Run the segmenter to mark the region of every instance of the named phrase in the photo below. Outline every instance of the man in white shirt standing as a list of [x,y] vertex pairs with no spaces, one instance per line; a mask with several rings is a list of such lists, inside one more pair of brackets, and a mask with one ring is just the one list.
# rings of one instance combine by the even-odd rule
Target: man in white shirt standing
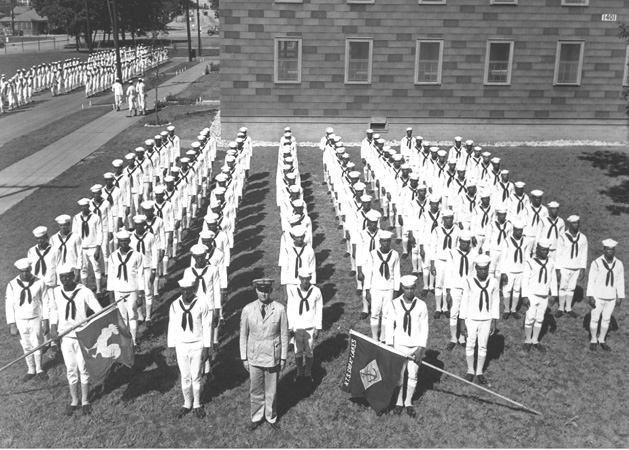
[[[590,351],[596,351],[597,343],[604,351],[611,351],[611,347],[606,342],[606,338],[613,311],[615,306],[620,306],[625,296],[624,263],[615,257],[615,250],[618,243],[612,239],[607,239],[603,242],[603,255],[594,260],[590,267],[586,295],[589,299],[589,304],[593,308],[590,321],[590,332],[591,336]],[[599,334],[598,329],[599,320],[601,320]]]
[[[488,383],[483,371],[487,352],[487,347],[489,336],[494,333],[500,312],[499,283],[495,278],[489,276],[489,267],[492,259],[487,255],[479,255],[475,261],[476,274],[466,280],[461,302],[460,319],[464,321],[467,338],[466,350],[467,370],[465,380],[472,382],[475,374],[480,385]],[[476,370],[474,370],[474,354],[477,341],[478,343],[478,353],[476,361]]]
[[102,278],[100,261],[101,257],[101,248],[103,236],[101,220],[98,215],[90,212],[91,204],[90,199],[82,198],[78,202],[82,209],[82,211],[74,216],[72,224],[72,231],[81,238],[82,254],[81,277],[81,284],[87,286],[88,272],[88,266],[91,266],[94,274],[96,286],[96,294],[98,297],[101,293],[101,278]]
[[[428,313],[427,307],[424,301],[415,296],[417,277],[413,275],[407,275],[400,278],[400,283],[403,294],[392,301],[386,320],[386,343],[409,356],[409,360],[405,368],[408,375],[406,378],[404,372],[400,374],[399,389],[394,414],[400,415],[405,407],[408,415],[413,418],[417,415],[412,403],[412,399],[417,385],[417,374],[423,357],[427,342],[429,328]],[[404,397],[404,384],[406,384],[406,394]]]
[[288,286],[287,316],[290,336],[295,339],[295,359],[297,370],[296,382],[303,381],[312,382],[311,372],[313,361],[313,353],[314,343],[322,329],[322,321],[323,299],[320,289],[311,283],[312,274],[309,269],[302,268],[298,270],[299,285],[292,285]]
[[555,315],[558,318],[562,316],[564,312],[575,319],[577,315],[572,309],[572,305],[573,295],[578,281],[583,279],[587,265],[588,247],[588,241],[585,235],[580,232],[580,217],[576,215],[572,215],[567,218],[568,225],[567,230],[560,234],[557,241],[556,266],[558,271],[559,287],[559,305]]
[[121,106],[124,93],[123,87],[121,83],[119,78],[116,78],[115,82],[112,86],[112,90],[114,94],[114,103],[116,110],[116,111],[120,111]]

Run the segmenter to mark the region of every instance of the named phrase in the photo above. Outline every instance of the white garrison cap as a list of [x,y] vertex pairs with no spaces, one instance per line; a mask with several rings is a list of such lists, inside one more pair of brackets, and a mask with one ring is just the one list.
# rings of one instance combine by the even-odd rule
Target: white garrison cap
[[602,241],[603,246],[609,248],[615,248],[618,244],[618,242],[612,239],[606,239]]
[[137,224],[143,223],[147,220],[146,216],[142,214],[138,214],[133,217],[133,222]]
[[196,244],[191,247],[191,253],[194,255],[203,255],[208,251],[208,247],[206,245],[202,244]]
[[116,236],[118,240],[126,240],[130,239],[130,235],[128,231],[124,229],[122,229],[116,233]]
[[17,269],[21,271],[31,268],[30,261],[26,258],[22,258],[18,260],[17,260],[14,264]]
[[489,265],[491,262],[491,258],[489,255],[481,254],[476,258],[474,262],[476,266],[480,267],[484,267]]
[[60,225],[70,222],[71,218],[72,217],[66,214],[64,214],[57,216],[55,219],[56,222]]
[[303,278],[311,278],[312,276],[312,274],[310,270],[304,267],[302,267],[298,269],[298,277]]
[[76,202],[81,206],[84,206],[89,205],[90,201],[90,199],[86,198],[82,198]]
[[385,240],[390,239],[393,237],[393,233],[389,231],[385,230],[382,230],[380,233],[379,239],[381,240]]
[[294,236],[295,237],[300,237],[305,236],[306,232],[306,227],[301,225],[297,225],[290,229],[290,234]]
[[417,277],[413,275],[405,275],[400,278],[400,284],[405,287],[411,287],[415,285],[417,281]]
[[141,208],[145,210],[152,210],[154,207],[155,206],[155,202],[151,200],[146,200],[148,201],[143,201],[141,204]]
[[94,193],[101,192],[101,191],[103,187],[101,184],[94,184],[90,189],[91,192]]
[[578,222],[580,219],[581,218],[577,215],[571,215],[565,220],[568,222],[575,223],[573,222]]
[[43,226],[39,226],[33,230],[33,234],[37,239],[46,235],[48,230],[47,227]]
[[164,186],[162,185],[157,185],[159,186],[155,186],[154,190],[154,194],[158,195],[163,194],[164,194],[165,190]]
[[367,220],[372,221],[377,221],[381,219],[382,215],[380,212],[373,209],[372,209],[366,213],[366,216]]
[[543,195],[543,191],[539,190],[533,190],[532,192],[531,190],[531,195],[535,197],[542,197]]
[[557,208],[561,205],[559,203],[555,201],[550,201],[547,206],[550,208]]
[[550,240],[546,238],[543,238],[539,240],[537,244],[542,248],[550,248],[551,244],[551,242]]
[[121,159],[116,159],[112,161],[112,166],[116,168],[117,168],[123,165],[123,160]]
[[519,181],[514,183],[514,186],[518,188],[525,188],[523,187],[527,184],[526,183],[522,181]]

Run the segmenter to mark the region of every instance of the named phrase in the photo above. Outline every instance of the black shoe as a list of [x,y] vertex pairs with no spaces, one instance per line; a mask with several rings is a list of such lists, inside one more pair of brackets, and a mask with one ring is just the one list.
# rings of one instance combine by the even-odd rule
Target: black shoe
[[80,406],[78,405],[67,405],[65,409],[65,415],[69,417],[70,416],[72,416],[74,412],[80,408]]
[[514,319],[519,320],[521,316],[520,315],[518,312],[512,312],[511,314]]
[[509,312],[505,312],[504,314],[503,312],[502,318],[506,320],[507,319],[509,318],[510,314]]
[[443,311],[443,313],[442,313],[446,318],[450,318],[450,312],[448,311]]
[[262,421],[257,421],[259,422],[250,422],[247,427],[249,431],[254,431],[262,425]]
[[350,276],[354,276],[356,275],[356,271],[355,270],[351,270],[350,272]]
[[299,384],[303,382],[304,380],[304,375],[299,375],[299,374],[295,376],[294,381],[297,384]]
[[612,350],[610,346],[608,344],[604,343],[600,343],[599,345],[604,351],[608,351],[608,352]]
[[406,406],[406,411],[409,417],[414,418],[418,417],[417,416],[417,414],[413,406],[408,406],[407,408]]
[[479,384],[484,385],[488,384],[488,382],[484,374],[479,374],[481,375],[477,375],[477,380]]
[[573,318],[578,318],[578,314],[572,310],[570,311],[568,311],[567,314],[568,315]]
[[397,405],[394,408],[393,413],[398,416],[401,415],[404,409],[403,406]]
[[274,431],[278,431],[280,430],[280,426],[276,421],[275,423],[271,423],[269,424],[272,430]]
[[402,255],[402,259],[407,259],[408,257],[408,253],[403,253]]
[[44,372],[39,372],[38,374],[37,372],[36,379],[39,381],[45,381],[49,380],[49,376]]
[[455,348],[456,344],[455,342],[449,342],[446,348],[446,350],[451,351]]
[[364,312],[362,314],[361,312],[360,319],[363,320],[369,317],[369,314]]
[[468,373],[467,372],[464,378],[467,381],[472,382],[474,378],[474,374]]
[[439,319],[441,316],[442,312],[440,311],[435,311],[434,315],[434,319]]
[[595,352],[597,349],[597,343],[590,343],[589,348],[590,351]]
[[528,353],[528,351],[529,353],[532,347],[532,344],[528,343],[525,343],[523,347],[523,350]]
[[555,313],[555,317],[558,318],[562,317],[563,315],[563,311],[559,310],[558,309]]
[[197,407],[199,408],[194,408],[193,411],[194,415],[199,419],[203,419],[206,415],[206,413],[203,407]]
[[146,319],[144,322],[145,327],[149,327],[153,325],[153,323],[152,319]]
[[186,415],[191,412],[191,409],[189,408],[181,407],[177,413],[177,418],[180,419],[184,417]]
[[92,405],[90,404],[85,404],[87,405],[83,405],[81,409],[82,409],[82,415],[87,416],[87,415],[91,415],[93,411]]
[[533,347],[537,349],[540,353],[546,353],[546,349],[542,344],[538,343],[537,344],[533,344]]
[[427,289],[423,289],[421,292],[421,296],[423,297],[427,296],[429,291]]
[[28,373],[22,377],[21,380],[23,382],[27,382],[31,380],[37,376],[34,374]]

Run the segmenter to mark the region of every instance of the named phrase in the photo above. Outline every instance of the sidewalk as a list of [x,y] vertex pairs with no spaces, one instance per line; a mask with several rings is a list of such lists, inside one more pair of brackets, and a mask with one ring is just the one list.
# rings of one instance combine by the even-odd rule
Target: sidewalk
[[[88,124],[36,153],[22,160],[0,172],[0,215],[10,208],[31,194],[57,177],[70,167],[88,156],[114,137],[146,116],[127,117],[127,110],[111,111],[101,118]],[[168,93],[175,95],[184,90],[204,73],[205,65],[199,65],[172,78],[159,86],[159,94],[161,99]],[[147,109],[154,109],[155,91],[147,91]]]
[[[85,89],[79,89],[71,93],[52,97],[49,91],[35,96],[32,104],[21,107],[2,116],[0,120],[0,143],[5,143],[28,133],[32,132],[79,110],[82,104],[87,104],[91,100],[96,102],[113,95],[110,91],[106,96],[101,95],[85,99]],[[167,71],[187,60],[187,58],[175,57],[160,68],[161,73]]]

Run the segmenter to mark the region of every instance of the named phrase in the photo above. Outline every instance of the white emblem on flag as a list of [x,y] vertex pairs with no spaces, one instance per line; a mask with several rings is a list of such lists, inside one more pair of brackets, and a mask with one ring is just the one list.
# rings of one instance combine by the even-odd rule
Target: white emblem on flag
[[363,383],[365,389],[369,389],[368,388],[382,380],[382,377],[375,358],[360,371],[360,376]]
[[93,347],[86,350],[95,358],[99,355],[103,358],[110,358],[117,359],[121,354],[121,347],[117,344],[106,344],[112,335],[118,335],[119,331],[116,325],[111,324],[106,328],[102,329],[101,333]]

